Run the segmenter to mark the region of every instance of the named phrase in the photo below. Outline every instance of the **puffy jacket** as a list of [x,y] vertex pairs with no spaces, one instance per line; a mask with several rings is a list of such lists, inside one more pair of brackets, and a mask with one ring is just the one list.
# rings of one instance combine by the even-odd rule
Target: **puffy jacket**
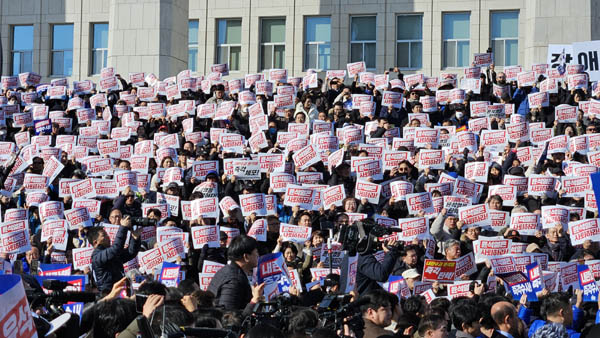
[[359,294],[373,290],[382,289],[377,282],[386,282],[393,270],[397,259],[400,255],[396,249],[392,249],[385,254],[383,261],[379,263],[373,254],[359,255],[357,263],[356,285],[356,289]]
[[128,228],[121,226],[116,235],[113,245],[107,248],[100,245],[95,248],[92,254],[92,270],[94,273],[97,286],[100,292],[109,292],[112,288],[113,284],[121,279],[124,275],[123,264],[136,257],[141,245],[141,236],[137,239],[131,238],[127,249],[124,249]]
[[215,296],[216,300],[216,305],[224,307],[225,310],[239,310],[243,309],[249,304],[252,297],[252,292],[248,278],[246,274],[235,262],[226,265],[217,272],[211,281],[208,287],[208,291],[212,292]]

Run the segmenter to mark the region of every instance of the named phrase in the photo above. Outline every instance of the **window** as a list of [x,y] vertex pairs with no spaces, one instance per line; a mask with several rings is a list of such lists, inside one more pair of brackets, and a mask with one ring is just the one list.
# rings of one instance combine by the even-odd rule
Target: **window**
[[285,68],[285,19],[263,19],[261,23],[261,69]]
[[316,69],[329,69],[330,63],[330,59],[331,21],[330,17],[307,17],[305,21],[305,45],[304,66],[305,70],[311,68]]
[[494,63],[498,66],[503,66],[518,65],[518,21],[519,11],[511,11],[509,12],[493,12],[491,15],[491,44],[494,55]]
[[12,70],[14,76],[24,72],[31,72],[33,62],[32,58],[33,46],[33,25],[26,26],[14,26],[12,33]]
[[93,38],[92,61],[92,74],[100,74],[102,68],[108,67],[107,59],[108,53],[108,24],[104,23],[100,24],[93,24]]
[[360,16],[360,17],[351,17],[351,51],[350,56],[352,62],[364,61],[368,69],[376,69],[376,16]]
[[443,67],[466,67],[469,65],[470,45],[470,13],[445,13],[443,16]]
[[401,15],[397,17],[397,29],[396,64],[398,67],[408,69],[418,69],[422,68],[422,42],[423,34],[422,23],[423,15]]
[[67,24],[65,25],[53,25],[52,46],[52,75],[57,75],[68,76],[72,75],[73,61],[73,24]]
[[197,70],[198,46],[198,30],[199,24],[198,20],[190,20],[188,28],[188,67],[192,72]]
[[218,21],[218,34],[217,57],[217,63],[222,64],[227,63],[231,71],[240,71],[241,39],[241,20],[237,19],[222,19]]

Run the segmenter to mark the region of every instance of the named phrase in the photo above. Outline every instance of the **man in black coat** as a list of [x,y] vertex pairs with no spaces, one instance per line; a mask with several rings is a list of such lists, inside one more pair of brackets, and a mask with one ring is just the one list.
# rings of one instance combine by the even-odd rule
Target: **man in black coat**
[[384,246],[385,255],[382,263],[378,262],[373,253],[360,254],[357,263],[356,288],[358,293],[362,294],[369,291],[383,289],[377,282],[386,282],[393,270],[394,266],[399,255],[399,250],[395,245],[395,241],[391,241]]
[[92,227],[88,232],[88,239],[94,248],[91,259],[92,263],[92,268],[98,289],[103,294],[111,291],[113,284],[120,280],[124,275],[123,264],[136,257],[141,244],[140,230],[132,231],[128,249],[124,248],[128,233],[131,229],[130,217],[128,216],[121,220],[121,225],[116,235],[113,245],[110,245],[110,239],[106,231],[101,227]]
[[241,235],[234,238],[231,242],[228,249],[227,255],[231,262],[219,270],[215,275],[208,286],[208,290],[214,294],[216,299],[216,305],[222,307],[226,310],[240,310],[244,309],[244,312],[251,311],[254,305],[260,301],[264,288],[264,282],[260,285],[251,286],[248,277],[252,275],[253,268],[257,267],[258,263],[258,244],[254,238],[245,235]]

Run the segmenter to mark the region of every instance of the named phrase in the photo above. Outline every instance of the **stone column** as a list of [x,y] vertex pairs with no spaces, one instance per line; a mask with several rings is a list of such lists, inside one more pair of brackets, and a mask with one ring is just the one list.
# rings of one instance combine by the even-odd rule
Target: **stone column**
[[116,72],[128,80],[128,72],[140,72],[153,73],[161,79],[174,75],[183,70],[187,69],[188,57],[188,36],[189,0],[111,0],[109,20],[109,40],[108,65],[114,67]]

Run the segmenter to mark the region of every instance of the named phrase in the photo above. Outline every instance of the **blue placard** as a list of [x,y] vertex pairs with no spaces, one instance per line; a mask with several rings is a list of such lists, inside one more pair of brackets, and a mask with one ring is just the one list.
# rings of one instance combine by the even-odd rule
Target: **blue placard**
[[52,124],[50,119],[45,119],[41,120],[36,120],[34,121],[35,133],[37,135],[44,135],[51,134],[52,130]]
[[577,267],[579,283],[580,287],[583,291],[583,301],[588,302],[598,302],[599,290],[596,284],[594,276],[592,272],[587,265],[578,265]]

